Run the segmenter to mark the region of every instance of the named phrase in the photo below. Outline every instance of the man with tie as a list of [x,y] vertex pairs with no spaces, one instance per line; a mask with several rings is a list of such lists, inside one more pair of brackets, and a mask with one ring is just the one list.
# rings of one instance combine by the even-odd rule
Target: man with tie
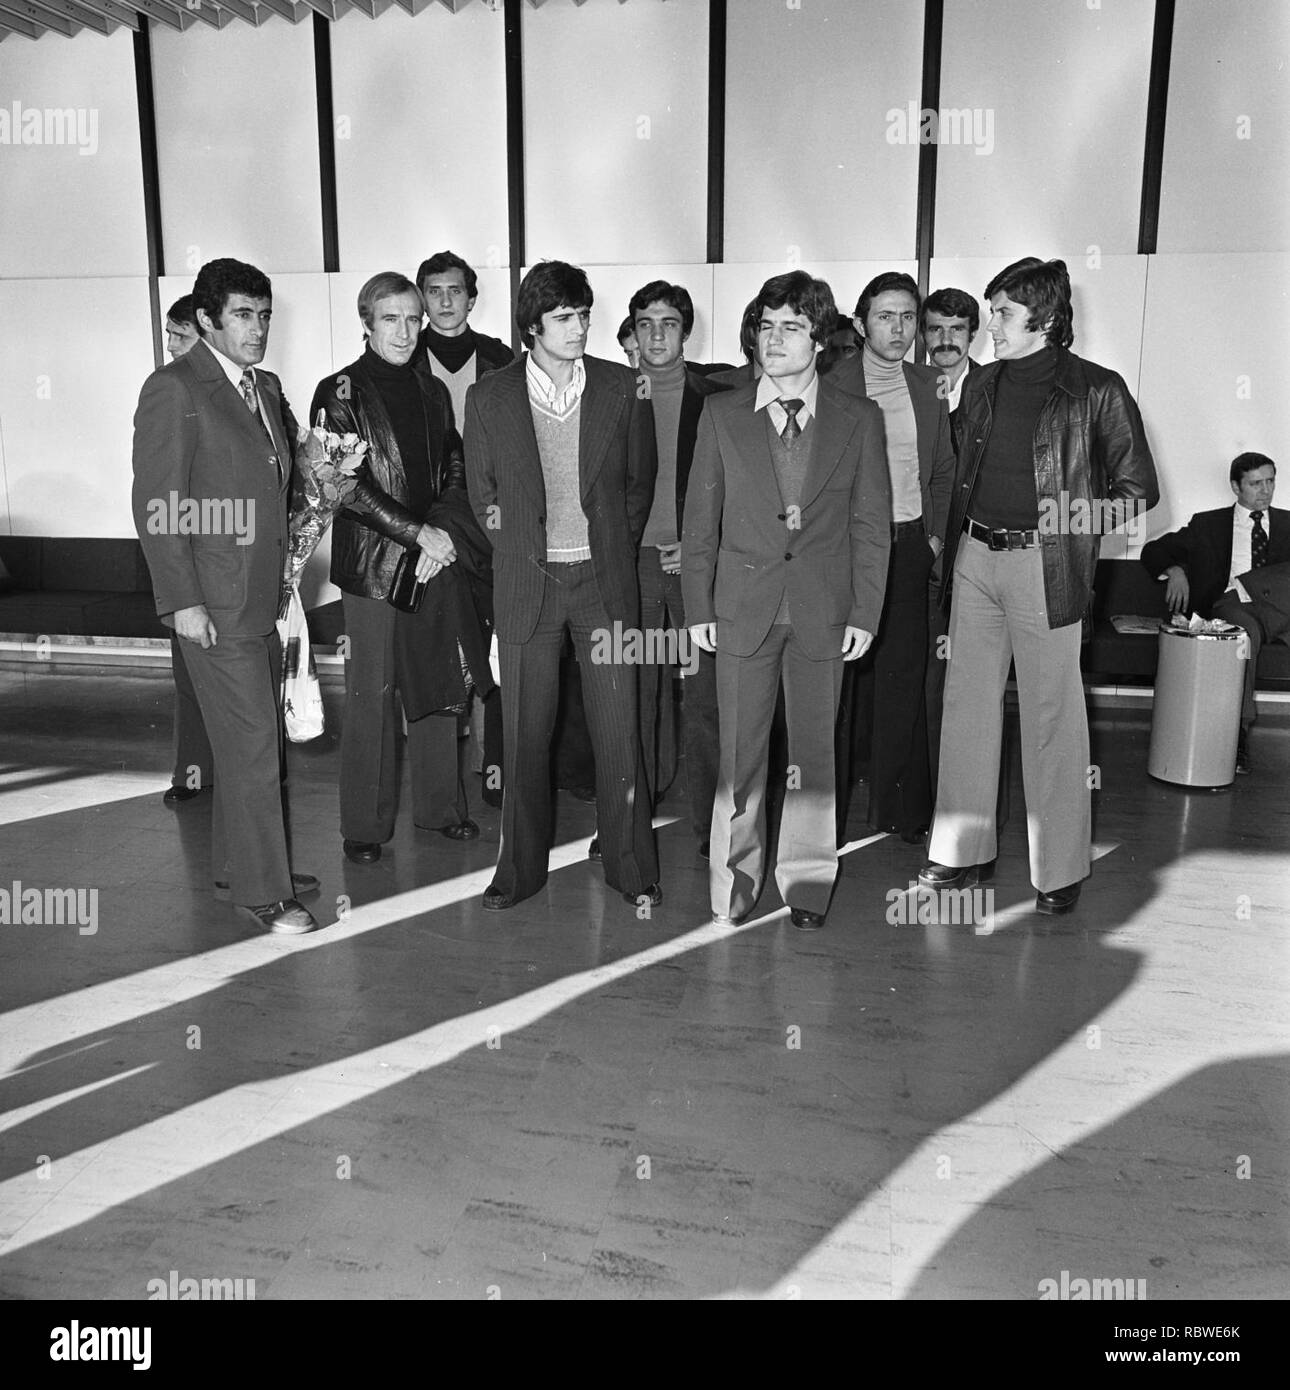
[[683,600],[692,638],[704,651],[715,652],[720,736],[720,762],[710,850],[710,893],[714,921],[737,924],[751,912],[762,889],[767,858],[766,791],[768,743],[779,690],[783,686],[787,726],[788,776],[776,858],[776,883],[797,929],[822,928],[836,877],[834,734],[844,664],[866,652],[880,621],[890,545],[890,493],[881,412],[873,402],[847,394],[817,375],[817,358],[837,323],[830,286],[800,270],[773,277],[764,284],[755,303],[761,379],[709,398],[704,408],[686,495],[681,553]]
[[1276,478],[1276,464],[1262,453],[1246,452],[1234,458],[1229,471],[1230,486],[1236,498],[1234,506],[1194,514],[1186,527],[1145,544],[1141,562],[1166,585],[1165,599],[1172,612],[1221,619],[1244,628],[1249,638],[1236,769],[1240,774],[1252,771],[1247,736],[1256,717],[1255,692],[1256,667],[1262,644],[1284,635],[1290,586],[1290,511],[1271,507]]
[[627,367],[584,355],[594,294],[583,270],[552,260],[535,266],[520,284],[515,319],[528,354],[478,381],[468,392],[464,436],[468,491],[480,525],[493,550],[495,624],[499,647],[504,730],[502,838],[494,879],[482,898],[485,910],[502,911],[538,892],[546,882],[551,835],[550,749],[557,704],[560,652],[566,630],[571,634],[581,669],[582,689],[595,762],[598,835],[605,882],[630,902],[660,903],[657,856],[639,740],[636,667],[592,660],[597,635],[639,628],[638,546],[650,511],[657,465],[650,405],[638,396],[636,378]]
[[[255,266],[224,258],[202,266],[193,290],[201,339],[190,351],[150,375],[142,389],[134,423],[132,512],[152,577],[158,614],[179,636],[213,751],[212,864],[216,894],[225,894],[260,926],[278,934],[303,934],[318,925],[295,898],[318,887],[316,877],[291,873],[280,770],[280,647],[276,622],[282,586],[296,425],[275,374],[257,368],[266,352],[272,308],[271,282]],[[184,521],[194,515],[205,519],[196,532]],[[175,524],[158,525],[168,514]]]

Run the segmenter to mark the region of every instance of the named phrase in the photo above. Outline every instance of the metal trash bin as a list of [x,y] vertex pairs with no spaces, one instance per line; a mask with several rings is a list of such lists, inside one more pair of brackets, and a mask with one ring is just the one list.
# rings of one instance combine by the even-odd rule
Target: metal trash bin
[[1226,634],[1195,633],[1163,623],[1160,628],[1148,770],[1152,777],[1182,786],[1218,788],[1233,783],[1243,691],[1244,663],[1248,656],[1248,639],[1242,630]]

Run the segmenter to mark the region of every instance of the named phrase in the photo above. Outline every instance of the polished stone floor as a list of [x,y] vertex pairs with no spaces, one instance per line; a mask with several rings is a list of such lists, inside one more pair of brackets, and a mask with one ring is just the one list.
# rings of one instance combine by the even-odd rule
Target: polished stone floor
[[1255,735],[1256,773],[1223,793],[1182,792],[1147,779],[1148,715],[1110,710],[1095,715],[1097,865],[1075,916],[1038,918],[1028,880],[1019,768],[993,899],[973,899],[968,921],[921,921],[907,892],[922,851],[867,832],[859,817],[825,932],[795,933],[771,886],[752,921],[730,930],[708,924],[706,880],[679,797],[663,803],[659,832],[665,902],[641,921],[584,857],[594,809],[563,797],[549,889],[508,914],[484,914],[478,903],[496,853],[498,814],[480,806],[481,840],[463,845],[414,831],[406,814],[382,863],[359,869],[342,860],[337,823],[334,698],[327,735],[289,754],[295,865],[322,876],[321,933],[293,940],[259,935],[208,892],[208,798],[168,810],[169,688],[164,679],[61,674],[35,666],[0,671],[0,887],[94,889],[92,924],[1,924],[0,1297],[145,1298],[154,1279],[253,1279],[255,1298],[1035,1298],[1045,1278],[1145,1280],[1146,1298],[1283,1298],[1290,1294],[1289,724],[1265,718]]

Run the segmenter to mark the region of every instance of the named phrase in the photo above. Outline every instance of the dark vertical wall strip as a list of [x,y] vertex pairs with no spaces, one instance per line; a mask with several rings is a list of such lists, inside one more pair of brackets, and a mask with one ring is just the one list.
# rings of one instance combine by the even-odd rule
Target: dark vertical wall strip
[[[509,254],[511,303],[515,304],[526,254],[523,72],[522,61],[522,0],[505,0],[504,19]],[[522,349],[516,326],[511,324],[512,349],[519,353]]]
[[150,307],[153,331],[154,366],[160,367],[163,363],[162,340],[163,323],[158,278],[165,273],[162,233],[155,109],[150,42],[150,20],[140,16],[139,27],[132,35],[140,136],[145,225],[147,245]]
[[709,0],[708,158],[707,173],[707,260],[711,265],[724,261],[725,139],[726,116],[727,0]]
[[[937,157],[938,145],[933,141],[919,144],[918,188],[916,222],[916,252],[918,264],[917,279],[921,294],[925,297],[929,290],[930,261],[934,252],[934,239]],[[943,0],[925,0],[922,75],[921,109],[939,110],[943,20]],[[923,349],[920,334],[915,355],[921,360]]]
[[340,271],[337,190],[335,155],[335,136],[330,38],[330,22],[316,12],[313,17],[321,202],[323,269],[327,274]]
[[1156,0],[1149,85],[1138,246],[1138,254],[1155,254],[1157,247],[1160,193],[1175,0]]

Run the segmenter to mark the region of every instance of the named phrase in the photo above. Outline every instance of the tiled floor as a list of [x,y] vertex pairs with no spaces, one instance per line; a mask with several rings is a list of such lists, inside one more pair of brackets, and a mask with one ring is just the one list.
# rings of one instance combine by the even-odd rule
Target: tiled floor
[[685,821],[661,818],[664,904],[641,922],[584,857],[593,809],[565,798],[548,891],[507,914],[483,914],[478,903],[496,852],[498,813],[480,807],[481,840],[457,845],[403,824],[379,866],[356,869],[339,854],[334,731],[290,753],[295,863],[322,876],[322,932],[300,940],[259,936],[208,894],[208,805],[165,809],[170,704],[165,680],[54,674],[36,667],[0,673],[0,885],[97,889],[96,931],[31,923],[0,926],[3,972],[0,1296],[144,1298],[152,1278],[254,1279],[256,1298],[653,1298],[755,1296],[1035,1299],[1042,1278],[1146,1279],[1149,1298],[1290,1295],[1290,1038],[1286,1008],[1290,728],[1266,720],[1255,733],[1256,774],[1221,794],[1179,792],[1147,779],[1145,718],[1106,711],[1095,722],[1098,862],[1076,915],[1054,920],[1032,914],[1018,769],[990,923],[892,925],[887,913],[917,871],[922,851],[868,835],[859,817],[825,932],[794,933],[770,887],[753,922],[728,931],[707,924],[706,874]]

